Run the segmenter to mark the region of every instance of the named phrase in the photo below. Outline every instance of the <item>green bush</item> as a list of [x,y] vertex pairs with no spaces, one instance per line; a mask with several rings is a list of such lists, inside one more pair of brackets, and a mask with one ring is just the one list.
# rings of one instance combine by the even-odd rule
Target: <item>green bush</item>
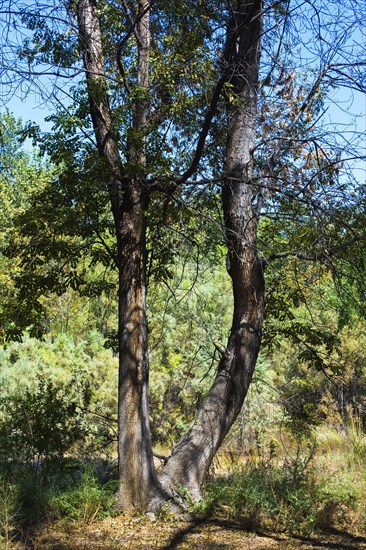
[[82,473],[80,477],[79,482],[74,485],[69,485],[65,490],[55,492],[50,500],[50,512],[55,519],[77,520],[86,523],[91,523],[94,519],[114,514],[115,495],[117,488],[117,482],[113,479],[103,484],[99,483],[96,476],[93,468],[87,467]]
[[87,463],[71,459],[63,459],[55,461],[51,460],[36,467],[32,464],[13,464],[0,472],[0,548],[10,543],[13,539],[24,540],[29,532],[46,522],[54,521],[91,523],[96,519],[115,514],[114,507],[117,484],[114,478],[115,472],[110,463]]
[[25,390],[23,393],[15,393],[0,399],[0,459],[5,462],[10,461],[21,461],[36,462],[53,458],[61,458],[75,443],[84,439],[87,432],[84,420],[86,414],[82,411],[88,406],[91,397],[89,385],[81,383],[79,388],[80,396],[73,396],[68,388],[60,384],[45,380],[42,376],[38,376],[35,388]]
[[[276,466],[258,467],[247,464],[229,477],[219,477],[207,484],[203,500],[193,506],[193,510],[200,515],[222,517],[238,520],[244,523],[250,528],[273,529],[286,531],[294,533],[308,534],[317,529],[325,528],[337,523],[341,520],[345,521],[346,516],[355,505],[355,501],[350,495],[346,498],[343,492],[335,489],[329,493],[323,479],[315,477],[315,472],[311,469],[300,479],[294,479],[288,469]],[[338,517],[341,509],[344,513],[344,518]]]
[[[49,456],[61,456],[66,452],[70,453],[76,442],[78,451],[95,452],[100,448],[107,449],[106,445],[115,441],[115,423],[117,407],[117,359],[112,357],[112,352],[103,347],[104,340],[92,330],[84,341],[76,342],[70,335],[61,334],[55,339],[42,342],[34,339],[25,338],[23,342],[16,342],[0,348],[0,460],[35,460]],[[59,444],[59,452],[55,449]]]

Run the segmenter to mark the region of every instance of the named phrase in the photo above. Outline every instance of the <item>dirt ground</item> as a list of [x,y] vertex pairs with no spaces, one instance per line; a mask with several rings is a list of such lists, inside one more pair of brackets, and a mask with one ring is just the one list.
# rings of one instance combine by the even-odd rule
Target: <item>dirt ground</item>
[[124,518],[111,518],[88,525],[63,526],[44,528],[34,537],[31,544],[24,547],[39,550],[116,550],[124,549],[143,550],[203,549],[212,550],[226,550],[305,549],[338,549],[342,550],[351,549],[357,550],[366,549],[366,537],[357,536],[342,532],[334,531],[309,537],[289,536],[279,533],[268,533],[250,532],[244,525],[223,520],[194,520],[190,521],[164,520],[150,520],[146,518],[136,518],[128,520]]

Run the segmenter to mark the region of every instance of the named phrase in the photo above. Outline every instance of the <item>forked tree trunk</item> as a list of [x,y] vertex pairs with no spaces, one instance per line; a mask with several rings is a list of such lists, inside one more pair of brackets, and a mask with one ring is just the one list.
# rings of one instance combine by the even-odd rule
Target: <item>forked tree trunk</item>
[[[223,191],[223,206],[228,249],[229,271],[233,283],[234,311],[232,327],[226,351],[220,362],[215,380],[198,413],[195,423],[188,434],[178,446],[166,466],[159,485],[153,462],[148,414],[148,370],[146,316],[146,287],[145,200],[143,192],[143,181],[137,176],[128,179],[124,177],[107,96],[101,35],[95,0],[78,0],[76,4],[80,43],[83,53],[92,119],[99,150],[108,162],[112,175],[109,186],[111,205],[114,217],[118,247],[119,285],[119,438],[120,506],[127,512],[146,509],[149,500],[156,504],[168,497],[172,485],[181,484],[187,486],[196,498],[213,457],[240,410],[251,380],[260,345],[264,291],[262,267],[256,248],[257,219],[252,207],[253,193],[251,183],[252,166],[250,151],[254,143],[261,23],[260,0],[238,0],[229,25],[224,60],[232,97],[228,99],[228,133]],[[138,50],[138,86],[145,89],[147,95],[135,103],[133,115],[133,129],[128,146],[128,161],[136,167],[138,174],[145,165],[145,129],[149,106],[148,94],[149,80],[149,0],[140,0],[136,27]],[[161,485],[166,488],[166,494],[162,492]]]
[[228,271],[232,280],[234,307],[232,326],[226,350],[220,361],[215,379],[199,410],[195,421],[189,432],[177,446],[162,472],[161,481],[167,488],[181,485],[188,488],[194,498],[199,498],[201,486],[216,452],[240,411],[251,381],[260,347],[264,301],[264,284],[262,264],[257,251],[257,216],[252,204],[254,196],[252,181],[252,167],[251,150],[254,144],[255,136],[261,25],[261,2],[257,0],[239,0],[236,5],[228,28],[224,61],[230,70],[229,89],[231,96],[227,101],[228,127],[224,180],[222,188],[222,199],[228,255]]

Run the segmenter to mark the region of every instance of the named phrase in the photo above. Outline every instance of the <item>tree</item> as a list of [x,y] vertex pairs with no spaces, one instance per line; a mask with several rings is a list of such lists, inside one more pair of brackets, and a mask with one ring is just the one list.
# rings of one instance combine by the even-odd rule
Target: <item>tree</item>
[[[174,485],[183,484],[196,496],[215,453],[240,409],[252,375],[259,349],[264,303],[263,299],[264,287],[261,262],[258,257],[256,243],[256,218],[252,205],[252,195],[247,188],[252,176],[250,152],[255,140],[255,124],[259,70],[259,38],[261,30],[260,3],[249,5],[243,3],[229,25],[224,54],[225,67],[219,86],[229,82],[240,105],[228,106],[229,121],[223,202],[229,254],[230,270],[234,291],[234,319],[228,348],[220,363],[213,387],[204,401],[194,426],[168,461],[164,471],[164,478]],[[160,491],[154,468],[148,416],[148,383],[146,312],[146,253],[145,220],[146,200],[143,181],[137,174],[126,180],[121,169],[121,163],[106,94],[101,32],[95,4],[82,1],[77,4],[77,15],[93,123],[99,150],[105,156],[112,171],[114,181],[110,188],[111,204],[116,227],[119,275],[119,353],[120,361],[119,406],[119,434],[120,500],[124,509],[130,509],[137,501],[139,506],[146,507],[147,503],[140,500]],[[127,160],[142,169],[146,164],[146,139],[144,130],[149,112],[149,49],[150,45],[149,4],[141,1],[137,15],[136,31],[138,47],[137,84],[141,98],[134,102],[131,133],[135,134],[127,144]],[[253,17],[254,24],[248,25]]]
[[16,278],[20,271],[19,261],[11,260],[2,253],[9,245],[14,227],[14,217],[23,213],[29,208],[32,198],[42,190],[52,173],[51,168],[36,155],[32,155],[22,150],[19,138],[23,129],[20,121],[6,111],[0,118],[0,167],[1,171],[0,178],[0,264],[1,270],[0,285],[2,300],[0,307],[1,326],[0,333],[2,337],[10,333],[15,337],[21,333],[23,327],[16,327],[12,321],[8,322],[7,315],[8,306],[16,294]]
[[223,212],[228,252],[227,261],[229,274],[232,280],[234,301],[233,320],[227,347],[221,358],[213,385],[200,407],[195,423],[187,435],[180,443],[169,460],[163,472],[170,482],[186,486],[197,499],[203,481],[213,457],[240,410],[251,380],[260,346],[264,303],[263,265],[258,255],[257,240],[257,218],[253,205],[253,192],[250,184],[253,174],[251,151],[255,142],[261,28],[261,2],[239,2],[229,22],[224,53],[224,77],[234,98],[227,98],[228,123],[224,175],[222,186]]
[[[321,97],[329,87],[343,84],[364,91],[364,63],[359,61],[360,48],[344,46],[350,29],[360,27],[362,9],[345,2],[346,17],[341,21],[337,5],[293,4],[288,1],[265,5],[259,0],[237,0],[234,5],[178,2],[171,7],[162,2],[152,7],[147,0],[140,0],[134,4],[78,0],[54,9],[47,5],[45,15],[39,16],[40,2],[31,7],[21,5],[10,17],[19,17],[33,34],[23,41],[20,56],[29,67],[10,73],[34,80],[38,73],[50,73],[60,79],[82,71],[84,78],[76,89],[66,91],[79,101],[75,114],[63,120],[69,136],[81,131],[89,141],[91,128],[103,166],[101,186],[108,191],[116,243],[115,249],[106,247],[117,266],[119,281],[119,444],[120,506],[126,511],[154,507],[174,495],[174,486],[185,485],[196,498],[215,453],[240,410],[250,383],[260,347],[264,306],[264,260],[260,257],[258,235],[266,216],[293,216],[299,224],[309,224],[313,215],[339,219],[341,189],[349,189],[338,174],[342,158],[326,150],[319,137],[308,134],[314,126],[314,102],[321,106]],[[199,408],[195,422],[169,458],[159,478],[154,468],[148,413],[148,371],[146,311],[147,231],[151,207],[163,203],[162,217],[170,201],[203,200],[197,189],[207,183],[220,184],[228,270],[233,286],[234,313],[228,344],[220,360],[213,385]],[[288,41],[296,36],[293,30],[319,35],[319,51],[313,50],[308,72],[314,81],[299,94],[300,108],[273,116],[270,132],[257,142],[258,105],[262,100],[265,85],[273,91],[280,106],[286,98],[285,89],[295,77]],[[265,260],[293,255],[304,261],[312,260],[308,252],[315,244],[314,260],[327,260],[340,250],[352,230],[351,226],[342,239],[328,230],[319,242],[311,231],[299,250],[286,246]],[[202,69],[207,70],[206,88],[197,87]],[[305,178],[298,182],[293,174],[300,169]],[[335,182],[337,191],[332,202],[328,198]],[[195,141],[192,158],[186,153]]]

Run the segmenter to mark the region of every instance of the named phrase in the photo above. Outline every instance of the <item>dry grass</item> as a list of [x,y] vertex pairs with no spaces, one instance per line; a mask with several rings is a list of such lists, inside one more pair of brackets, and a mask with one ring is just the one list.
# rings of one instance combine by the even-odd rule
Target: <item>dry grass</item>
[[291,549],[300,548],[304,550],[312,548],[355,549],[366,548],[366,539],[361,537],[354,537],[340,533],[333,533],[325,536],[312,538],[292,537],[276,533],[254,533],[247,530],[243,524],[220,520],[198,521],[159,520],[152,522],[144,518],[126,519],[122,517],[95,522],[86,528],[81,525],[70,525],[66,528],[61,526],[54,525],[42,530],[33,541],[33,550],[117,550],[121,549],[146,550],[171,550],[175,549],[240,550]]
[[[355,421],[345,433],[328,427],[317,430],[312,444],[305,441],[303,448],[297,446],[288,434],[280,437],[274,434],[255,448],[253,452],[243,456],[229,451],[220,453],[215,460],[212,478],[198,518],[187,521],[164,512],[154,521],[144,518],[111,517],[108,510],[98,517],[101,504],[99,489],[87,479],[82,487],[86,492],[84,506],[94,505],[91,514],[59,516],[64,519],[40,523],[27,534],[21,533],[22,543],[15,541],[10,528],[0,549],[21,550],[31,547],[35,550],[113,550],[129,548],[136,550],[148,549],[165,550],[177,548],[184,549],[249,549],[253,550],[301,548],[366,549],[366,452],[365,437],[361,426]],[[64,510],[67,503],[80,506],[77,490],[70,501],[62,500]],[[297,460],[300,467],[306,465],[297,482],[293,478]],[[275,454],[272,447],[275,439],[276,445]]]

